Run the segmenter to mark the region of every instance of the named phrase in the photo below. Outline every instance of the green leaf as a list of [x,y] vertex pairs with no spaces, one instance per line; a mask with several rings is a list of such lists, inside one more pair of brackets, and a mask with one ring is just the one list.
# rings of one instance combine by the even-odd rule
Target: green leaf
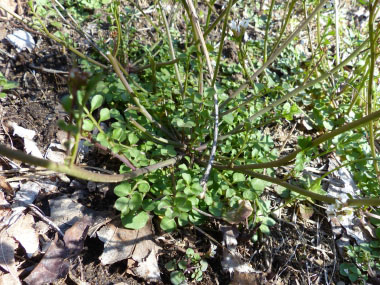
[[92,98],[91,102],[91,106],[90,111],[91,113],[95,110],[97,109],[103,104],[104,98],[102,95],[96,95]]
[[181,285],[186,284],[186,278],[183,272],[179,271],[172,271],[170,275],[170,280],[173,285]]
[[247,200],[253,201],[256,197],[256,194],[250,189],[248,189],[244,191],[243,194],[243,198]]
[[270,235],[270,230],[268,226],[264,224],[261,224],[259,228],[261,232],[265,234]]
[[175,270],[177,265],[176,260],[171,260],[165,264],[165,267],[169,272]]
[[332,130],[334,127],[334,123],[331,121],[325,121],[327,120],[323,121],[323,126],[328,130]]
[[310,137],[298,137],[298,144],[301,148],[303,150],[311,146],[312,144],[312,138]]
[[257,193],[257,195],[260,195],[264,190],[268,183],[267,182],[260,179],[255,178],[253,179],[252,179],[251,183],[250,183],[252,187]]
[[131,187],[130,183],[126,182],[122,182],[121,184],[117,185],[114,189],[114,193],[119,197],[123,197],[129,195],[131,192]]
[[234,173],[233,176],[233,181],[234,183],[241,182],[245,181],[245,177],[244,174],[240,173]]
[[83,130],[91,132],[94,128],[94,125],[91,120],[87,119],[86,118],[83,122],[82,128]]
[[178,218],[178,225],[182,227],[187,225],[189,223],[188,218],[188,213],[184,212],[182,212]]
[[178,262],[178,267],[183,270],[187,268],[188,264],[185,260],[182,260]]
[[161,221],[160,225],[161,229],[165,231],[170,232],[176,229],[177,227],[175,220],[172,218],[164,217]]
[[145,212],[146,210],[147,212],[152,211],[154,210],[156,205],[155,201],[154,201],[151,199],[144,199],[142,203],[142,206]]
[[61,100],[62,107],[63,107],[66,112],[70,114],[72,111],[72,99],[71,95],[68,95],[64,96]]
[[208,265],[207,261],[202,259],[200,262],[201,267],[201,271],[203,271],[203,272],[207,270],[208,266]]
[[232,112],[228,114],[223,116],[222,120],[226,122],[227,124],[232,125],[234,122],[234,113]]
[[192,204],[191,202],[187,200],[187,198],[182,197],[178,197],[174,199],[174,204],[180,211],[185,212],[189,212],[192,208]]
[[139,139],[136,134],[132,133],[129,133],[128,136],[128,140],[130,144],[131,145],[132,145],[136,144],[139,140]]
[[130,199],[129,204],[129,206],[132,211],[137,210],[141,207],[143,198],[142,194],[138,192],[134,192]]
[[146,224],[149,219],[149,215],[146,212],[142,211],[137,214],[135,213],[137,212],[129,212],[127,215],[123,216],[122,216],[121,220],[124,227],[131,229],[135,229],[135,230],[143,228]]
[[125,212],[129,210],[129,198],[125,197],[121,197],[116,200],[114,205],[115,209],[119,210],[121,212]]
[[182,177],[188,185],[191,183],[191,175],[187,173],[182,173]]
[[138,188],[138,189],[141,193],[145,193],[149,192],[150,188],[150,186],[148,182],[144,180],[141,180],[137,182]]
[[99,122],[105,121],[110,119],[111,115],[110,117],[110,110],[108,108],[104,108],[100,110],[100,115]]

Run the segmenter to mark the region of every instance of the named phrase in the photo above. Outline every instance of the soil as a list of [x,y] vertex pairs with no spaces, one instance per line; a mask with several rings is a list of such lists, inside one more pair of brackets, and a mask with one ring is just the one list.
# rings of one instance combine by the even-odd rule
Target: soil
[[[5,35],[20,28],[20,24],[14,20],[0,22],[0,33],[3,39],[0,43],[0,49],[7,52],[10,56],[4,53],[0,53],[0,71],[9,80],[19,82],[19,87],[8,92],[8,96],[1,100],[0,112],[1,124],[0,142],[22,149],[24,144],[9,133],[5,122],[12,121],[25,128],[35,130],[38,135],[35,139],[41,151],[45,151],[51,142],[59,141],[57,121],[68,119],[60,104],[60,99],[68,93],[67,80],[68,72],[73,65],[71,55],[65,53],[62,47],[37,33],[32,32],[38,46],[31,52],[25,51],[17,54],[13,47],[4,39]],[[251,240],[253,232],[249,232],[243,225],[238,227],[241,232],[238,249],[246,262],[250,262],[253,268],[259,271],[262,284],[330,284],[339,280],[339,261],[341,257],[336,253],[334,235],[323,211],[313,204],[314,213],[308,221],[299,218],[297,205],[283,207],[282,217],[275,217],[277,224],[271,228],[272,235],[268,236],[260,235],[257,243]],[[134,276],[127,271],[129,261],[123,261],[107,266],[101,265],[99,258],[103,250],[103,242],[96,238],[87,238],[82,253],[71,265],[70,274],[63,280],[58,281],[54,284],[79,284],[77,280],[83,280],[91,284],[145,284],[145,281]],[[163,284],[170,284],[170,274],[164,267],[168,261],[184,256],[183,249],[192,246],[197,247],[202,254],[210,249],[210,239],[194,227],[185,227],[170,235],[162,232],[156,226],[156,235],[175,240],[174,244],[156,240],[162,248],[158,258]],[[229,274],[223,271],[221,264],[222,250],[218,248],[216,257],[208,260],[209,266],[200,284],[237,284]],[[86,206],[99,211],[113,211],[112,206],[115,198],[111,190],[104,195],[89,191],[89,196],[81,201]],[[83,162],[89,165],[111,169],[117,169],[117,163],[108,156],[99,154],[95,149]],[[200,228],[217,241],[222,242],[222,235],[219,228],[221,221],[211,221]],[[236,63],[236,44],[228,41],[222,55]],[[283,203],[275,191],[269,190],[267,194],[272,203],[271,208],[282,207]],[[72,193],[77,190],[68,183],[60,183],[60,193]],[[240,284],[259,284],[253,278],[244,282],[240,278]],[[41,209],[45,209],[46,201],[50,197],[44,197],[40,202]],[[1,161],[2,170],[10,168],[5,161]],[[283,125],[283,129],[289,132],[291,126]],[[28,262],[35,266],[39,260],[32,260]],[[26,258],[24,253],[20,253],[20,259]],[[268,130],[273,132],[278,134],[278,130]],[[283,142],[275,141],[279,145]],[[296,135],[289,139],[294,140]]]

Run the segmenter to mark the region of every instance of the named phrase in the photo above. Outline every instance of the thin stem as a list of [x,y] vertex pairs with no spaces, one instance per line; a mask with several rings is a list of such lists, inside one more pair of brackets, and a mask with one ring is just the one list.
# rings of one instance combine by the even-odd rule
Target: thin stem
[[[380,0],[376,0],[372,5],[370,4],[369,28],[370,50],[370,62],[368,82],[367,101],[368,106],[367,113],[371,114],[373,110],[372,101],[376,102],[375,94],[373,91],[376,87],[374,89],[374,72],[376,61],[376,46],[374,26],[374,19],[376,6],[379,1]],[[374,128],[372,120],[369,124],[369,140],[371,149],[371,153],[374,159],[376,156],[376,152],[374,134]],[[378,179],[380,179],[380,170],[377,161],[374,161],[374,166]]]
[[[309,148],[315,147],[324,142],[338,135],[350,130],[355,129],[363,125],[380,117],[380,110],[369,115],[355,121],[347,124],[337,129],[323,135],[313,140]],[[263,163],[243,165],[233,166],[233,169],[239,170],[246,169],[260,169],[265,168],[278,167],[286,164],[292,160],[296,158],[297,154],[303,150],[298,147],[295,151],[288,155],[275,161]]]
[[[161,5],[159,4],[160,5],[160,9],[161,15],[162,16],[168,41],[169,49],[172,60],[176,60],[175,53],[172,41],[169,26],[166,17],[165,12]],[[177,63],[174,63],[174,66],[175,72],[180,89],[180,93],[184,92],[183,91],[182,80],[178,67]]]
[[264,42],[264,54],[263,59],[265,63],[267,60],[267,51],[268,37],[270,24],[272,19],[272,15],[273,9],[275,2],[275,0],[271,0],[271,3],[269,11],[267,18],[265,31]]
[[[255,119],[281,104],[299,93],[304,90],[324,80],[330,76],[338,71],[339,69],[347,64],[355,57],[360,53],[362,49],[364,49],[369,42],[369,39],[365,40],[356,50],[337,66],[328,72],[324,73],[320,77],[305,84],[295,89],[266,107],[262,109],[247,119],[251,121]],[[220,137],[219,140],[225,139],[226,138],[233,134],[239,133],[240,131],[246,124],[242,123],[234,128],[234,129],[225,135]],[[225,115],[229,112],[225,112],[223,114]]]
[[226,15],[223,24],[221,38],[219,45],[218,56],[217,54],[215,70],[213,76],[211,85],[214,86],[216,81],[217,76],[219,69],[220,63],[220,59],[222,54],[226,32],[228,25],[228,17],[232,6],[234,1],[233,0],[229,0],[226,10]]
[[160,144],[168,145],[172,145],[184,148],[186,146],[182,144],[181,143],[163,138],[157,136],[151,133],[137,122],[131,118],[129,118],[129,122],[138,129],[145,135],[151,139],[153,141]]
[[[250,81],[254,81],[270,64],[274,62],[274,61],[277,57],[289,44],[299,33],[313,18],[320,9],[322,9],[324,4],[327,0],[322,0],[321,2],[310,15],[310,16],[301,23],[298,27],[285,41],[278,49],[274,51],[266,62],[251,76]],[[246,83],[242,85],[235,91],[234,91],[232,95],[221,104],[220,109],[222,109],[232,100],[237,96],[245,89],[249,86],[249,83]]]
[[[201,198],[204,197],[206,190],[208,178],[210,174],[216,151],[217,144],[218,138],[219,112],[218,100],[217,91],[215,84],[212,85],[214,90],[213,94],[214,104],[214,123],[213,142],[210,153],[209,161],[206,167],[206,169],[200,183],[203,188],[203,192],[200,195]],[[208,52],[198,19],[195,9],[191,0],[183,0],[188,8],[187,11],[189,13],[189,17],[192,23],[199,40],[200,40],[200,44],[204,55],[206,59],[206,63],[209,71],[210,77],[213,79],[214,73],[209,56]]]
[[161,124],[155,120],[152,116],[145,108],[140,102],[139,98],[137,96],[128,83],[126,79],[120,69],[118,61],[114,58],[110,52],[107,52],[107,56],[109,59],[113,67],[115,72],[120,79],[122,83],[132,98],[142,114],[148,119],[148,121],[153,123],[160,129],[169,136],[172,137],[174,136]]
[[35,157],[18,150],[14,150],[10,149],[4,145],[0,143],[0,154],[5,156],[11,159],[15,159],[31,165],[40,166],[48,169],[54,171],[66,174],[73,177],[90,181],[97,182],[112,183],[116,183],[132,179],[144,174],[154,171],[161,168],[173,165],[182,159],[183,155],[179,155],[174,158],[169,159],[152,165],[140,168],[134,171],[122,174],[109,175],[105,174],[96,173],[89,171],[77,166],[70,166]]

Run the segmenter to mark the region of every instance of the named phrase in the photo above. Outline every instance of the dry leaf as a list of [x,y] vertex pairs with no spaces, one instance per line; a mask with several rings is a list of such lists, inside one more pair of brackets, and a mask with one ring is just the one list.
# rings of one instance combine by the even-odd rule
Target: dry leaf
[[135,245],[138,232],[137,230],[129,230],[124,228],[120,228],[113,224],[114,223],[110,223],[98,230],[97,234],[100,240],[104,242],[104,250],[102,254],[99,258],[103,265],[112,264],[121,260],[126,259],[131,256]]
[[104,214],[90,209],[75,201],[66,195],[63,195],[49,200],[50,210],[51,216],[50,214],[50,218],[62,231],[68,228],[81,218],[85,216],[89,216],[92,220],[92,223],[96,223],[99,219],[103,219]]
[[[8,122],[8,126],[13,127],[13,135],[16,135],[24,139],[24,148],[26,153],[30,154],[39,158],[43,158],[42,154],[38,148],[36,143],[32,140],[37,133],[33,130],[26,129],[17,125],[16,123],[12,122]],[[34,40],[30,34],[22,30],[17,30],[13,34],[6,36],[7,40],[11,42],[14,45],[20,44],[20,50],[27,48],[33,48]]]
[[21,285],[21,283],[19,279],[14,277],[10,274],[8,273],[9,274],[4,274],[0,276],[0,285]]
[[14,194],[14,192],[12,188],[8,182],[7,182],[5,177],[4,176],[0,176],[0,187],[8,194]]
[[138,263],[137,267],[132,269],[132,272],[139,277],[149,281],[160,282],[160,271],[158,267],[157,258],[156,254],[160,248],[153,242],[153,234],[151,221],[150,219],[143,228],[138,230],[131,230],[117,227],[115,224],[109,224],[103,227],[97,232],[99,239],[105,243],[103,252],[100,258],[102,264],[111,264],[124,259],[131,258]]
[[16,239],[22,246],[25,250],[29,258],[33,256],[34,253],[38,250],[39,244],[38,234],[36,232],[34,227],[35,223],[33,216],[29,214],[21,216],[17,221],[17,222],[10,226],[8,230],[8,234]]
[[251,204],[248,200],[240,200],[239,203],[238,207],[227,212],[224,216],[224,220],[230,223],[231,224],[238,224],[245,221],[251,215],[253,211]]
[[160,270],[158,266],[157,257],[157,252],[153,248],[146,259],[139,262],[138,267],[133,270],[134,274],[149,281],[158,282],[161,280],[160,275]]
[[[241,254],[237,250],[237,237],[239,234],[238,230],[234,227],[230,226],[223,226],[221,229],[223,233],[223,243],[225,247],[223,249],[223,259],[221,262],[223,270],[230,273],[230,275],[234,275],[237,271],[239,273],[243,273],[245,279],[248,275],[250,280],[255,280],[256,275],[261,272],[256,272],[249,263],[245,263],[242,258]],[[241,284],[246,284],[245,282]]]
[[312,207],[304,204],[299,204],[298,207],[299,213],[303,220],[309,220],[314,213],[314,211]]
[[70,264],[69,259],[77,256],[80,252],[82,250],[84,241],[87,234],[90,223],[90,219],[88,217],[84,217],[78,221],[65,233],[64,240],[59,240],[57,234],[46,253],[40,262],[33,270],[29,276],[24,281],[28,284],[42,284],[52,282],[65,276],[68,272]]
[[10,237],[8,235],[5,230],[0,233],[0,265],[3,269],[11,274],[14,279],[18,280],[17,268],[16,268],[14,256],[14,252],[17,247],[17,245],[15,241]]

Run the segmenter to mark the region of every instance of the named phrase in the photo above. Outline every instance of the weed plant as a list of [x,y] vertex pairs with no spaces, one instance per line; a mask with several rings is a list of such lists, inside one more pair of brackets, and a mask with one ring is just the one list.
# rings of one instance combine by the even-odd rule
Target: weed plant
[[[143,227],[152,214],[159,216],[162,230],[171,231],[188,224],[199,225],[210,216],[235,224],[244,223],[252,228],[260,222],[260,232],[270,235],[270,227],[276,223],[271,217],[271,201],[262,198],[264,191],[274,185],[281,196],[331,204],[334,216],[344,207],[357,207],[376,214],[375,206],[380,205],[379,170],[376,143],[380,131],[377,121],[379,117],[379,72],[376,63],[379,53],[380,25],[374,20],[379,12],[378,0],[362,1],[356,5],[365,5],[369,12],[368,24],[362,32],[353,27],[341,27],[325,1],[271,1],[268,9],[259,14],[258,2],[228,0],[222,8],[211,1],[206,3],[183,1],[154,1],[152,10],[137,5],[121,5],[119,1],[78,1],[75,6],[71,0],[62,5],[57,1],[43,1],[29,2],[33,16],[32,26],[78,56],[78,67],[72,69],[69,78],[70,94],[61,101],[71,120],[60,122],[59,126],[75,138],[67,164],[58,164],[35,158],[1,146],[0,151],[3,155],[88,180],[117,183],[115,208],[120,211],[123,225],[131,230]],[[333,153],[339,157],[351,172],[361,192],[361,197],[330,197],[321,187],[322,178],[316,179],[304,175],[303,168],[318,158]],[[74,165],[81,138],[107,149],[123,162],[118,175],[107,175],[90,172]],[[294,131],[300,118],[309,130],[294,143],[286,139],[280,146],[275,132],[280,125]],[[93,20],[100,30],[104,26],[110,27],[95,40],[82,27]],[[80,38],[93,48],[84,52],[67,30],[76,31]],[[341,272],[364,278],[357,270],[365,272],[366,268],[356,269],[346,265]],[[282,19],[275,21],[274,15],[281,11]],[[174,273],[182,279],[183,271]],[[234,47],[228,56],[228,45]]]

